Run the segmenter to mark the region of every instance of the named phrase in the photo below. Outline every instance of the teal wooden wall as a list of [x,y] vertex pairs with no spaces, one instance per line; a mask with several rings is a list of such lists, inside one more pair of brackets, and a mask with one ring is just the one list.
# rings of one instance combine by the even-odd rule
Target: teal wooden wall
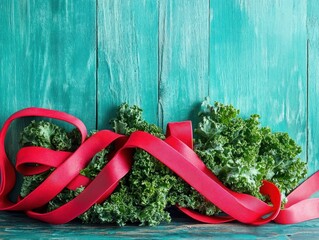
[[136,0],[0,0],[0,125],[12,113],[24,107],[33,106],[46,107],[66,111],[81,118],[89,129],[108,127],[108,119],[114,116],[114,109],[122,102],[141,105],[148,121],[164,126],[170,121],[193,119],[197,110],[193,110],[207,95],[213,100],[232,104],[241,110],[243,116],[258,112],[262,117],[262,124],[267,125],[276,131],[287,131],[303,148],[302,158],[309,162],[310,173],[319,169],[319,105],[319,2],[314,0]]

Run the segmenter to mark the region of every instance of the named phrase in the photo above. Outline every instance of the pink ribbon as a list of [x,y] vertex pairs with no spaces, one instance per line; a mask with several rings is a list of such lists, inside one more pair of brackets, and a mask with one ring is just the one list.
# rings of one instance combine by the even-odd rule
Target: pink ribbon
[[[288,196],[288,202],[283,210],[281,207],[281,195],[279,189],[272,183],[264,180],[259,192],[270,197],[271,206],[250,195],[235,192],[225,187],[198,157],[193,150],[191,121],[168,123],[166,140],[162,140],[146,132],[136,131],[128,137],[106,130],[101,130],[86,140],[87,131],[85,125],[78,119],[73,116],[63,112],[40,108],[28,108],[17,112],[7,119],[0,133],[0,210],[6,210],[25,211],[28,216],[43,221],[54,224],[61,224],[69,222],[86,211],[96,203],[101,203],[110,196],[122,178],[130,171],[133,159],[132,154],[135,148],[143,149],[169,168],[207,199],[223,211],[228,216],[207,216],[186,208],[177,207],[183,212],[192,218],[205,223],[221,223],[236,220],[246,224],[260,225],[273,221],[284,224],[295,223],[319,217],[319,199],[309,199],[310,196],[318,190],[318,172],[309,178]],[[62,151],[56,151],[40,147],[25,147],[20,149],[16,158],[16,166],[12,165],[6,154],[4,144],[7,131],[11,123],[16,119],[31,116],[46,117],[60,120],[70,123],[80,130],[82,138],[81,145],[74,153]],[[19,198],[16,203],[10,201],[8,195],[13,190],[16,179],[16,170],[24,175],[38,174],[46,171],[52,167],[56,168],[36,189],[24,198]],[[94,155],[113,143],[118,143],[112,158],[100,172],[95,179],[91,180],[79,174],[82,169],[87,165]],[[60,207],[50,212],[42,213],[35,210],[45,205],[65,188],[75,189],[81,186],[86,187],[77,197]]]

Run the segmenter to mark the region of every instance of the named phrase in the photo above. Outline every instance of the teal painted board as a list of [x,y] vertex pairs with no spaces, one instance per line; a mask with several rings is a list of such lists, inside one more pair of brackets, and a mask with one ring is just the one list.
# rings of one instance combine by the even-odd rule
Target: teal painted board
[[255,113],[261,114],[261,125],[269,126],[275,131],[285,131],[302,146],[303,150],[301,157],[306,160],[307,118],[306,41],[306,27],[307,5],[306,1],[250,1],[246,0],[226,1],[211,0],[210,41],[210,93],[211,99],[231,104],[240,109],[243,117]]
[[[50,108],[68,112],[82,119],[88,128],[95,128],[96,118],[95,106],[96,102],[95,88],[95,4],[91,1],[83,1],[75,3],[74,1],[37,1],[29,0],[17,1],[0,1],[0,81],[0,126],[2,126],[6,118],[14,112],[23,108],[33,106]],[[7,137],[6,146],[10,159],[14,160],[18,145],[19,133],[26,124],[26,120],[14,122]],[[17,186],[12,195],[15,200],[19,188],[20,178],[18,177]]]
[[24,215],[20,213],[12,213],[0,212],[0,239],[86,239],[139,239],[158,239],[162,240],[169,239],[214,239],[218,240],[233,239],[270,239],[274,240],[280,239],[317,239],[319,234],[319,220],[314,220],[303,223],[288,225],[281,225],[272,223],[261,226],[257,226],[245,225],[237,223],[215,224],[200,224],[188,219],[175,219],[171,224],[164,224],[154,227],[141,227],[130,225],[123,227],[119,227],[112,225],[79,224],[75,222],[62,225],[51,225],[36,221],[28,218]]
[[[45,1],[26,0],[22,1],[18,0],[13,1],[0,1],[0,70],[0,126],[2,126],[6,118],[14,112],[23,108],[33,106],[50,108],[68,112],[82,119],[88,128],[95,128],[96,113],[95,109],[96,101],[95,90],[95,4],[91,1],[68,1],[64,0],[58,1],[51,0]],[[14,161],[18,145],[19,133],[26,124],[26,119],[14,123],[7,137],[6,145],[9,157]],[[18,174],[17,188],[12,195],[15,200],[21,182]]]
[[318,103],[319,97],[319,35],[319,6],[318,1],[314,0],[308,0],[307,16],[308,44],[308,57],[307,61],[308,73],[308,120],[308,132],[309,136],[308,143],[308,156],[309,160],[308,162],[309,166],[310,174],[315,172],[319,170],[319,107]]
[[23,1],[0,1],[1,14],[0,19],[0,29],[1,33],[0,48],[1,56],[0,87],[1,91],[0,98],[1,106],[0,125],[12,113],[24,107],[34,106],[52,108],[68,112],[81,118],[89,128],[95,128],[95,121],[96,115],[95,106],[96,102],[95,71],[96,66],[95,61],[96,57],[95,50],[95,1],[69,1],[65,0],[57,1],[52,0],[44,1],[27,0]]
[[195,1],[188,0],[186,1],[172,1],[167,0],[163,1],[159,1],[159,87],[159,105],[160,113],[159,118],[161,123],[165,128],[166,123],[172,121],[178,121],[190,119],[194,119],[194,115],[199,108],[199,104],[208,94],[208,65],[209,57],[208,53],[209,43],[209,34],[208,30],[209,16],[209,2],[205,0]]
[[107,1],[98,1],[98,73],[97,77],[98,83],[98,128],[107,128],[110,118],[114,117],[117,106],[124,102],[131,104],[136,104],[144,109],[144,116],[147,121],[157,124],[158,114],[157,104],[158,96],[158,72],[157,68],[158,50],[158,17],[157,2],[140,0],[135,1],[117,0],[111,0]]
[[[276,131],[286,131],[305,149],[301,158],[308,159],[310,172],[318,171],[319,151],[318,101],[319,91],[319,28],[319,6],[316,0],[300,1],[236,0],[232,1],[208,0],[191,1],[147,0],[94,0],[68,1],[2,0],[0,4],[0,125],[14,111],[31,105],[63,110],[80,117],[90,129],[108,127],[108,120],[113,117],[115,107],[124,101],[142,106],[147,120],[165,127],[166,122],[193,119],[201,100],[209,95],[210,99],[232,104],[242,110],[242,116],[258,112],[262,117],[262,125],[267,125]],[[319,220],[288,226],[272,224],[256,227],[239,224],[207,225],[176,221],[153,228],[132,226],[121,228],[108,225],[81,225],[76,222],[60,226],[54,226],[34,221],[20,214],[0,212],[0,238],[21,238],[33,236],[39,238],[122,238],[204,238],[213,237],[217,239],[240,238],[264,239],[269,238],[289,239],[302,238],[310,239],[318,237]],[[17,135],[18,127],[10,136]]]

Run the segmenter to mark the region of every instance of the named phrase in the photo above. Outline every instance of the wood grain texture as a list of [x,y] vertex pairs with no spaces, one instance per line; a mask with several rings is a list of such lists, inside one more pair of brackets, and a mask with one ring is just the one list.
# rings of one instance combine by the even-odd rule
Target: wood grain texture
[[186,1],[172,1],[167,0],[163,1],[159,1],[160,20],[159,21],[159,76],[160,96],[159,95],[160,121],[164,127],[168,121],[180,121],[194,118],[192,109],[198,106],[201,101],[208,95],[208,62],[209,34],[208,30],[209,16],[209,2],[205,0],[195,1],[188,0]]
[[157,74],[158,42],[158,15],[157,2],[141,0],[133,1],[119,0],[111,0],[107,1],[98,1],[98,54],[99,58],[98,69],[98,128],[107,127],[109,119],[115,116],[115,110],[117,106],[124,102],[131,104],[138,104],[144,111],[144,116],[147,121],[157,124],[158,115],[157,112],[158,88]]
[[[33,106],[50,108],[65,111],[81,118],[88,128],[95,129],[96,118],[95,73],[95,5],[93,1],[82,0],[77,2],[64,0],[59,1],[51,0],[46,1],[24,0],[0,1],[0,77],[0,127],[4,123],[5,119],[14,112],[23,108]],[[19,135],[28,120],[17,120],[12,126],[8,134],[6,144],[8,155],[14,161],[18,146]],[[18,175],[17,187],[12,195],[16,198],[21,181]]]
[[319,33],[319,5],[317,1],[313,0],[308,0],[308,16],[307,20],[308,40],[308,62],[307,60],[308,68],[308,112],[309,115],[308,120],[308,132],[309,136],[308,143],[309,141],[308,150],[308,158],[309,174],[311,174],[318,170],[319,170],[319,107],[318,103],[319,95]]
[[[115,108],[123,101],[143,107],[146,120],[164,127],[170,121],[194,119],[200,102],[209,95],[212,100],[231,104],[240,109],[243,117],[258,112],[262,117],[262,125],[267,125],[276,131],[285,131],[303,147],[304,151],[301,157],[309,162],[309,174],[319,170],[319,109],[318,105],[319,87],[319,5],[317,0],[300,1],[296,0],[235,0],[231,1],[213,0],[133,0],[48,0],[44,1],[28,0],[0,0],[0,126],[11,113],[25,107],[32,106],[47,107],[66,111],[81,118],[89,129],[109,127],[108,120],[113,117]],[[293,225],[268,224],[264,226],[256,227],[235,223],[220,225],[197,224],[187,219],[178,220],[156,227],[145,227],[129,226],[122,228],[109,225],[81,225],[76,222],[59,226],[54,226],[38,222],[18,213],[0,212],[0,239],[88,239],[116,239],[121,238],[144,239],[173,239],[177,238],[202,239],[316,239],[319,233],[319,219]],[[10,133],[9,138],[14,138],[20,130],[18,123]]]
[[270,1],[266,0],[256,1],[243,0],[225,1],[211,0],[210,43],[210,93],[211,99],[231,104],[240,109],[243,116],[247,116],[253,113],[260,113],[262,125],[270,126],[275,131],[285,131],[303,147],[302,159],[306,159],[307,112],[306,51],[306,27],[307,5],[306,1]]
[[165,224],[155,227],[142,227],[132,226],[118,227],[111,225],[81,225],[76,222],[72,222],[68,224],[60,225],[51,225],[33,220],[20,213],[12,213],[0,212],[0,239],[93,239],[91,240],[100,239],[214,239],[218,240],[233,239],[317,239],[319,232],[319,220],[314,220],[302,223],[290,225],[282,225],[271,223],[262,226],[258,226],[243,225],[238,223],[218,224],[217,225],[201,224],[197,223],[188,219],[175,219],[171,224]]
[[0,124],[2,125],[5,119],[10,114],[22,108],[32,106],[47,107],[69,112],[81,118],[89,128],[95,128],[95,105],[96,101],[95,90],[95,1],[70,1],[64,0],[58,1],[52,0],[44,1],[26,0],[22,1],[18,0],[12,1],[0,1],[1,12],[0,17],[1,40],[0,51],[1,55],[0,66],[0,86],[1,92],[0,97],[1,107]]

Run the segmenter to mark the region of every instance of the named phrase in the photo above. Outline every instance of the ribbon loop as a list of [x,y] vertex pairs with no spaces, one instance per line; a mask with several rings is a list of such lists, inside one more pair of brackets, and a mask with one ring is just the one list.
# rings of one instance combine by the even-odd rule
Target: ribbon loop
[[[65,223],[72,220],[90,208],[93,204],[105,201],[113,192],[122,178],[130,172],[133,160],[132,155],[136,148],[143,149],[169,168],[212,203],[222,210],[228,216],[206,216],[192,210],[177,206],[181,211],[192,218],[205,223],[221,223],[236,220],[245,223],[256,225],[264,224],[273,220],[279,223],[293,223],[319,217],[319,199],[308,199],[318,188],[319,172],[307,180],[288,196],[288,203],[285,209],[281,210],[281,195],[279,189],[272,183],[264,180],[260,191],[263,195],[268,195],[271,202],[271,206],[254,197],[249,195],[232,191],[223,185],[218,179],[205,165],[193,150],[193,138],[192,123],[188,121],[167,124],[166,140],[162,140],[148,133],[140,131],[133,132],[129,137],[123,136],[108,130],[101,130],[86,140],[87,132],[85,126],[80,120],[66,113],[42,108],[28,108],[17,112],[7,119],[0,133],[0,210],[25,210],[28,216],[50,223],[57,224]],[[80,147],[74,152],[56,151],[40,147],[24,147],[18,151],[15,169],[6,155],[4,143],[7,131],[12,121],[18,118],[36,116],[52,118],[68,122],[78,128],[81,133],[82,139]],[[50,175],[33,191],[23,199],[19,199],[16,203],[9,201],[8,195],[14,187],[16,179],[15,171],[25,175],[39,174],[50,169],[54,169]],[[110,154],[111,159],[93,181],[81,175],[80,171],[87,166],[94,155],[111,144],[115,145],[115,150]],[[72,200],[51,212],[41,213],[34,210],[46,204],[65,188],[75,189],[84,185],[84,190]]]

